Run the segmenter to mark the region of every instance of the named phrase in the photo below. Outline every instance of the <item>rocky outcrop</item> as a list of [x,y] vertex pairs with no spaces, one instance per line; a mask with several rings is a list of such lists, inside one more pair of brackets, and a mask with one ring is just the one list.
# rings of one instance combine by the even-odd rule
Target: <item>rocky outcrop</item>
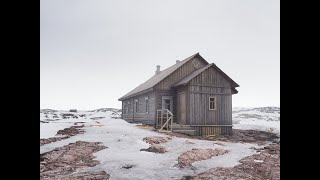
[[84,131],[85,130],[79,129],[84,127],[84,125],[83,125],[79,126],[72,126],[68,128],[62,129],[64,130],[59,130],[57,133],[57,135],[62,135],[71,136],[75,136],[75,135],[84,133]]
[[72,126],[68,128],[62,129],[64,130],[59,130],[56,135],[62,135],[62,137],[55,137],[40,139],[40,146],[51,143],[65,139],[66,139],[72,136],[76,136],[75,135],[84,133],[84,131],[85,130],[79,129],[84,127],[84,125],[80,125],[82,126]]
[[51,143],[65,139],[70,138],[66,136],[64,137],[54,137],[42,139],[40,139],[40,146],[42,146],[42,145]]
[[163,153],[167,152],[166,148],[158,144],[166,142],[172,139],[173,138],[168,137],[152,136],[149,137],[147,137],[143,138],[143,141],[145,141],[150,144],[150,147],[146,149],[140,149],[140,151],[145,151],[157,153]]
[[157,153],[163,153],[167,152],[166,148],[157,144],[152,144],[149,148],[145,149],[141,149],[140,151],[145,151]]
[[214,156],[219,156],[229,152],[228,150],[220,149],[222,148],[210,149],[201,149],[193,148],[192,150],[185,152],[178,157],[178,164],[180,167],[184,167],[189,166],[193,163],[197,161],[205,160],[210,158]]
[[166,142],[172,139],[173,138],[168,137],[152,136],[148,137],[143,138],[143,141],[145,141],[150,144],[158,144]]
[[104,146],[97,142],[92,142],[76,141],[78,142],[68,144],[68,145],[54,149],[54,150],[41,154],[40,155],[40,179],[42,180],[65,179],[65,180],[74,179],[97,179],[101,180],[108,179],[109,175],[104,171],[98,172],[84,172],[80,173],[76,172],[77,168],[92,167],[98,165],[100,161],[94,160],[93,153],[102,150],[108,147]]
[[264,179],[280,180],[280,141],[263,148],[255,149],[261,153],[250,156],[246,157],[240,160],[240,164],[232,168],[223,168],[221,167],[217,168],[213,168],[201,173],[194,176],[186,176],[181,180],[200,180],[204,179],[225,180],[236,180],[240,179],[257,180],[266,180]]

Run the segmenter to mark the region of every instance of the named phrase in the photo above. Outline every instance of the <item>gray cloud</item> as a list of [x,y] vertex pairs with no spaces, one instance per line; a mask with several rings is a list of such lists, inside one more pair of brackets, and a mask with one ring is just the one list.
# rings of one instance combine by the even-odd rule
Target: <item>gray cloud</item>
[[88,109],[103,107],[122,107],[117,99],[153,75],[158,63],[162,69],[171,66],[178,59],[183,59],[197,52],[210,62],[214,62],[240,85],[239,94],[233,96],[233,106],[257,106],[280,105],[280,1],[246,0],[196,0],[132,0],[41,0],[41,37],[40,102],[41,108],[69,109],[69,108]]

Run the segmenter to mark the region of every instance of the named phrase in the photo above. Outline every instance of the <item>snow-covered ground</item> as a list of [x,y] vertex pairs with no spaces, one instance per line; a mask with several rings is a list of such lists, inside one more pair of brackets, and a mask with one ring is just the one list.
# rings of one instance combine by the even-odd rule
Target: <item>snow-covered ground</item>
[[[77,141],[102,142],[107,148],[95,153],[96,158],[101,164],[91,168],[84,169],[84,171],[105,171],[111,175],[111,179],[179,179],[186,175],[194,175],[208,169],[210,167],[232,167],[237,164],[239,160],[247,156],[252,155],[255,151],[250,147],[258,147],[257,145],[244,143],[234,143],[220,142],[226,146],[216,145],[211,141],[173,137],[173,139],[161,145],[167,148],[169,152],[162,154],[158,154],[150,152],[140,151],[140,149],[149,147],[149,144],[143,141],[143,138],[149,136],[168,136],[147,129],[137,128],[136,125],[128,123],[121,119],[104,118],[94,121],[88,121],[84,128],[86,132],[61,141],[44,145],[40,147],[40,153],[50,151],[57,147],[60,147]],[[175,166],[177,164],[178,156],[184,152],[196,148],[219,148],[230,150],[227,154],[202,161],[197,162],[193,164],[194,168],[189,168],[181,169]],[[121,167],[127,165],[134,165],[128,170]],[[196,144],[190,144],[186,142],[187,140]]]
[[[116,119],[111,117],[119,117],[121,112],[115,109],[101,109],[92,111],[79,111],[76,113],[72,113],[65,111],[40,111],[40,138],[53,137],[58,130],[74,125],[75,122],[84,122],[84,126],[85,133],[76,135],[66,139],[52,143],[40,146],[40,153],[48,152],[54,149],[77,141],[102,142],[107,148],[95,153],[96,159],[101,163],[94,167],[82,169],[84,171],[105,171],[110,175],[110,179],[180,179],[184,176],[189,175],[194,175],[214,167],[232,167],[239,163],[239,160],[256,152],[251,148],[259,146],[255,144],[247,143],[219,142],[226,146],[216,144],[212,141],[174,137],[169,141],[160,145],[166,147],[168,152],[161,154],[151,153],[153,152],[140,151],[140,149],[146,148],[150,145],[143,141],[143,137],[154,136],[169,136],[152,131],[149,129],[138,128],[135,124],[131,124],[121,119]],[[267,130],[271,127],[280,132],[280,109],[274,108],[235,108],[233,114],[234,128],[243,129],[254,129]],[[193,148],[222,148],[230,151],[229,153],[206,160],[200,161],[193,163],[193,167],[181,169],[176,166],[179,155]],[[129,169],[121,168],[126,165],[132,165],[133,167]],[[73,114],[69,119],[64,114]],[[195,144],[186,143],[187,140]]]
[[60,130],[73,126],[75,122],[90,122],[96,119],[103,118],[119,118],[121,115],[121,110],[112,108],[103,108],[99,109],[90,111],[80,111],[74,112],[64,111],[58,110],[60,111],[54,110],[44,109],[40,110],[40,138],[47,138],[54,137],[58,130]]
[[266,131],[275,133],[279,135],[280,135],[280,108],[278,107],[259,107],[255,108],[233,108],[233,114],[232,112],[233,120],[233,128],[238,129],[250,129]]

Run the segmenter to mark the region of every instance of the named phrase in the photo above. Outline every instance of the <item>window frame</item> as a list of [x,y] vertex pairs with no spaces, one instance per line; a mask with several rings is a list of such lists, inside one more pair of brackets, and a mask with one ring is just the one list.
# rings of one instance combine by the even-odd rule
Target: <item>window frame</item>
[[126,114],[126,103],[124,101],[123,106],[123,114]]
[[198,67],[200,63],[198,59],[194,59],[192,62],[193,65],[197,68]]
[[130,115],[130,101],[128,101],[127,104],[126,108],[128,108],[126,110],[128,115],[129,113]]
[[135,111],[136,115],[139,111],[137,110],[139,110],[138,105],[139,107],[139,103],[138,99],[135,99]]
[[[209,110],[210,110],[214,111],[212,110],[217,110],[217,105],[216,107],[217,103],[217,101],[216,103],[217,99],[216,96],[209,96],[209,101],[208,99],[209,105]],[[214,104],[214,108],[212,109],[211,108],[210,106],[212,101],[211,102],[211,98],[214,98],[214,102],[213,100]]]

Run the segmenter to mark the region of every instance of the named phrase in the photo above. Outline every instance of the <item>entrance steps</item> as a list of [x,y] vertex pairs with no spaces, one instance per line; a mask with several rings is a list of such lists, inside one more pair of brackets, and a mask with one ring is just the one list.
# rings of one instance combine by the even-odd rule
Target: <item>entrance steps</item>
[[195,131],[194,128],[189,125],[177,124],[174,123],[170,126],[172,127],[172,131],[178,133],[190,135],[192,136],[195,135]]

